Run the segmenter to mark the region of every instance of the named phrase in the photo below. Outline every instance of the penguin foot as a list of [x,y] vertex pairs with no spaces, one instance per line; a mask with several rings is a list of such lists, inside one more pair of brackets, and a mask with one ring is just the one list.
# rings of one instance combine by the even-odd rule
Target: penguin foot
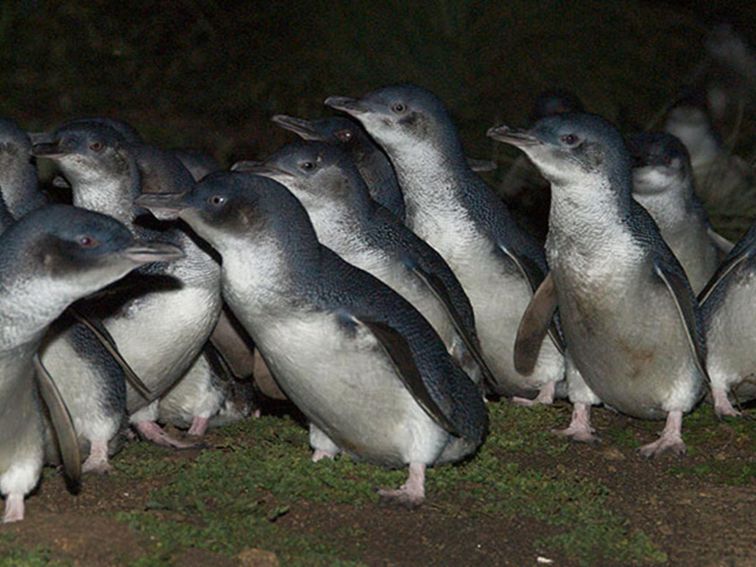
[[141,421],[134,424],[137,431],[142,438],[152,442],[160,446],[169,447],[177,449],[197,448],[196,444],[180,441],[174,438],[164,431],[162,427],[155,422],[151,421]]
[[526,407],[533,407],[539,405],[549,405],[553,404],[555,392],[555,382],[551,382],[540,388],[538,395],[533,399],[518,397],[513,397],[512,402],[518,405]]
[[686,447],[681,437],[682,411],[672,411],[668,413],[665,427],[657,441],[643,446],[638,450],[643,457],[650,458],[658,456],[666,452],[670,452],[676,455],[684,455],[686,451]]
[[423,503],[425,494],[424,489],[425,471],[426,465],[417,463],[410,463],[408,481],[398,489],[378,489],[381,504],[403,507],[410,509],[417,508]]
[[733,407],[725,390],[721,388],[712,388],[712,394],[715,414],[720,418],[729,417],[738,417],[742,415],[740,411],[737,410]]
[[209,422],[209,418],[196,416],[192,419],[192,424],[187,433],[190,436],[200,437],[204,435],[208,428]]
[[6,496],[5,507],[3,518],[3,523],[10,523],[20,521],[24,519],[25,506],[24,501],[24,496],[21,494],[10,494]]
[[326,451],[321,449],[317,449],[313,451],[311,459],[313,463],[318,462],[325,458],[333,460],[337,453],[333,452]]
[[82,466],[82,473],[108,474],[112,469],[112,468],[108,461],[108,448],[107,441],[95,440],[91,442],[90,453]]
[[595,430],[590,424],[590,405],[581,403],[575,403],[573,409],[571,421],[568,427],[562,430],[552,430],[553,433],[562,436],[567,437],[574,441],[595,444],[600,442],[600,438],[595,434]]

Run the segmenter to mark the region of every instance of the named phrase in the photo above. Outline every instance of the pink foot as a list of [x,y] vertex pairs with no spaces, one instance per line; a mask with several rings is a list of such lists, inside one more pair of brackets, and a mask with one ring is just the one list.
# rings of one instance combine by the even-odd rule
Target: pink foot
[[529,407],[533,407],[539,405],[549,405],[553,404],[556,384],[555,382],[550,382],[543,386],[540,390],[536,398],[532,399],[517,397],[512,397],[512,402],[518,405]]
[[555,434],[567,437],[577,442],[596,443],[600,441],[599,437],[595,435],[595,429],[590,426],[590,405],[582,403],[575,403],[573,409],[571,421],[567,429],[561,430],[552,430]]
[[409,468],[409,475],[407,481],[398,489],[393,490],[389,489],[380,489],[378,492],[382,503],[396,505],[407,508],[415,508],[419,506],[423,503],[425,494],[424,489],[425,471],[426,465],[417,463],[410,463]]
[[108,448],[107,441],[101,440],[91,441],[90,453],[82,466],[82,472],[87,473],[91,472],[97,474],[106,474],[110,472],[112,468],[108,460]]
[[209,418],[196,416],[193,419],[192,424],[187,434],[191,436],[201,437],[205,434],[208,428],[209,422]]
[[24,513],[25,509],[24,500],[24,496],[20,494],[10,494],[6,496],[5,507],[3,518],[3,523],[10,523],[20,521],[24,519]]
[[639,449],[641,455],[648,458],[654,457],[668,451],[678,455],[684,455],[686,451],[686,447],[681,437],[682,411],[672,411],[668,413],[665,427],[657,441],[643,446]]
[[313,451],[311,458],[312,462],[318,462],[325,458],[333,460],[337,454],[335,452],[331,452],[319,449]]
[[721,418],[729,416],[730,417],[736,417],[741,416],[741,412],[735,409],[732,405],[729,399],[726,391],[722,388],[712,388],[712,394],[714,405],[714,409],[717,416]]
[[160,446],[169,447],[179,449],[184,449],[196,447],[195,444],[183,442],[175,439],[164,431],[156,422],[150,421],[141,421],[134,424],[137,431],[141,437]]

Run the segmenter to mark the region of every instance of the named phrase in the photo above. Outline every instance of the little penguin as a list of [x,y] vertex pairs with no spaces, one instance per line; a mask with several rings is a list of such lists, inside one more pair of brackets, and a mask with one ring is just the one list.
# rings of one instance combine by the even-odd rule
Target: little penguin
[[276,180],[292,192],[306,208],[319,241],[350,263],[368,272],[396,291],[414,306],[431,324],[450,352],[477,383],[482,375],[491,388],[495,385],[495,379],[480,353],[472,306],[457,278],[441,256],[380,205],[370,198],[368,189],[353,160],[339,148],[324,143],[299,141],[282,147],[261,164],[248,170]]
[[695,189],[697,194],[705,204],[712,206],[721,206],[733,201],[750,189],[756,182],[752,168],[743,160],[729,152],[712,122],[704,95],[697,89],[682,97],[668,111],[665,121],[664,130],[680,139],[688,150],[695,179]]
[[59,128],[52,136],[53,142],[34,145],[35,155],[54,159],[72,186],[75,205],[109,214],[122,222],[135,234],[151,240],[169,241],[183,250],[186,255],[177,262],[153,266],[139,271],[128,279],[128,286],[109,293],[109,300],[87,305],[101,319],[127,361],[152,392],[152,399],[147,399],[130,386],[127,391],[127,404],[131,423],[144,438],[163,445],[183,448],[186,444],[171,437],[157,425],[158,399],[186,373],[200,354],[216,322],[221,305],[219,280],[220,269],[216,261],[184,232],[177,228],[158,230],[144,226],[137,218],[143,211],[132,202],[143,191],[159,191],[166,178],[186,189],[194,183],[192,177],[173,156],[150,146],[128,143],[113,129],[96,123]]
[[518,227],[506,206],[467,163],[456,128],[442,102],[430,92],[412,84],[380,88],[359,100],[333,96],[326,100],[326,105],[356,117],[388,155],[396,172],[405,200],[407,226],[441,255],[455,273],[472,304],[483,356],[497,381],[495,394],[519,397],[517,401],[547,403],[553,402],[556,383],[564,378],[564,362],[557,333],[542,347],[536,372],[528,376],[518,372],[513,363],[515,336],[521,318],[535,290],[543,279],[546,267],[543,249],[533,237]]
[[[107,216],[63,205],[52,205],[33,210],[0,235],[0,311],[3,322],[0,331],[0,475],[0,490],[5,497],[4,522],[18,521],[24,518],[24,498],[38,482],[44,455],[44,430],[43,413],[33,381],[34,372],[33,359],[49,325],[72,303],[119,279],[135,268],[146,263],[176,259],[181,253],[174,247],[137,241],[123,224]],[[57,411],[66,411],[59,398],[50,400],[40,376],[40,388],[45,400],[59,402],[48,406],[54,422]],[[77,467],[78,453],[75,441],[72,446],[60,442],[65,464],[67,450],[73,449]]]
[[634,160],[633,177],[633,198],[649,212],[659,227],[662,236],[684,268],[694,293],[699,294],[733,245],[713,230],[709,223],[707,215],[694,191],[692,170],[686,148],[676,137],[665,133],[648,132],[630,135],[626,142]]
[[708,354],[707,358],[714,409],[718,416],[736,416],[741,414],[733,406],[728,396],[732,396],[740,403],[756,398],[756,352],[753,347],[756,295],[756,223],[754,223],[730,253],[699,297],[705,325]]
[[[319,141],[338,146],[348,153],[356,165],[370,192],[371,198],[393,213],[402,222],[405,216],[403,197],[393,168],[388,158],[381,148],[373,141],[358,122],[349,118],[336,116],[313,120],[307,120],[285,115],[274,115],[271,120],[276,124],[299,135],[303,139],[309,141]],[[489,171],[495,169],[496,165],[490,161],[468,158],[468,162],[475,171]]]
[[316,450],[331,453],[341,450],[372,463],[394,467],[409,466],[409,479],[400,489],[382,491],[383,497],[412,507],[423,502],[425,467],[458,460],[473,453],[481,443],[488,425],[485,404],[477,388],[454,362],[430,325],[410,304],[374,277],[348,263],[318,241],[305,209],[289,191],[272,179],[236,172],[209,175],[187,195],[144,195],[138,202],[161,216],[178,215],[222,255],[223,296],[250,334],[282,389],[314,425],[310,438]]
[[14,219],[18,219],[27,213],[46,204],[46,199],[38,187],[37,171],[33,163],[31,154],[32,144],[28,134],[13,121],[9,119],[0,119],[0,192],[7,210]]
[[[618,130],[603,118],[592,114],[570,113],[544,118],[528,130],[516,130],[503,126],[489,130],[489,136],[522,149],[552,184],[552,198],[546,252],[551,271],[536,295],[542,305],[528,311],[536,316],[522,320],[527,344],[537,344],[533,337],[545,337],[546,323],[558,306],[570,358],[591,392],[606,404],[637,419],[667,419],[661,438],[641,448],[642,455],[651,457],[665,451],[684,452],[685,446],[681,436],[682,416],[700,401],[706,376],[705,344],[700,311],[684,270],[660,235],[659,229],[647,211],[632,198],[632,159]],[[569,434],[590,438],[589,405],[576,403]]]

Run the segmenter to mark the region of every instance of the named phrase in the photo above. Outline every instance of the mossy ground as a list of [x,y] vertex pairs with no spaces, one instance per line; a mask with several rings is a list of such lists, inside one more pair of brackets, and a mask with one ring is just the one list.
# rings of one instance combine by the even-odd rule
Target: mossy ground
[[[595,411],[603,442],[597,447],[577,446],[549,432],[566,424],[570,413],[566,405],[528,409],[502,402],[490,404],[491,434],[477,456],[464,463],[431,470],[427,478],[427,503],[419,510],[399,510],[380,506],[375,488],[402,484],[405,471],[383,469],[344,458],[315,464],[310,461],[306,430],[288,415],[266,415],[209,434],[206,449],[174,452],[141,443],[131,443],[116,459],[111,477],[90,479],[79,497],[68,496],[55,472],[49,470],[39,494],[29,500],[29,519],[18,526],[5,526],[0,534],[0,565],[126,564],[135,566],[185,564],[190,553],[200,553],[198,560],[233,565],[246,549],[272,551],[283,565],[332,565],[460,562],[511,565],[533,564],[538,556],[555,560],[558,565],[676,565],[689,556],[687,548],[708,540],[712,548],[694,550],[712,558],[755,559],[747,525],[733,526],[734,534],[744,538],[736,548],[719,548],[706,531],[713,517],[693,500],[686,514],[698,514],[707,521],[683,528],[667,518],[668,509],[693,494],[714,490],[726,502],[732,518],[746,518],[747,495],[756,484],[754,409],[748,419],[717,421],[707,405],[685,419],[684,430],[689,456],[646,461],[637,455],[637,446],[653,439],[661,424],[636,422],[604,410]],[[99,554],[81,557],[84,546],[106,546]],[[104,537],[94,525],[109,525]],[[727,518],[721,518],[716,529],[725,529]],[[645,515],[653,510],[653,523]]]

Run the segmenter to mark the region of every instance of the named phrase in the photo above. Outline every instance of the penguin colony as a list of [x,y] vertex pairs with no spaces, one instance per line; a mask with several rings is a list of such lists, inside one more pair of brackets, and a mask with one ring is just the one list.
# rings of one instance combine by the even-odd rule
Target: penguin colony
[[[104,473],[130,430],[143,439],[175,449],[192,445],[165,432],[165,423],[186,430],[190,438],[256,413],[251,373],[258,355],[277,386],[308,418],[313,461],[344,454],[382,466],[409,468],[405,485],[380,491],[383,499],[411,507],[423,503],[426,467],[472,457],[489,433],[486,403],[548,404],[565,397],[574,405],[571,424],[558,433],[584,443],[596,440],[589,409],[599,403],[638,419],[666,421],[659,439],[639,449],[644,456],[686,452],[681,433],[683,416],[707,399],[719,416],[738,416],[737,404],[756,397],[756,358],[752,347],[756,281],[756,223],[735,246],[712,230],[699,198],[723,199],[715,184],[699,192],[696,170],[718,147],[703,110],[685,98],[669,112],[666,131],[624,136],[606,119],[586,112],[573,94],[552,91],[539,98],[529,128],[492,127],[487,135],[526,154],[495,192],[476,172],[489,166],[466,156],[447,108],[433,93],[412,84],[380,88],[358,99],[330,96],[324,104],[340,114],[315,121],[277,114],[272,121],[300,137],[261,161],[243,161],[226,170],[202,152],[165,150],[151,146],[128,124],[109,118],[77,118],[46,132],[26,132],[11,120],[0,120],[0,489],[5,499],[4,523],[24,518],[24,498],[38,482],[43,464],[62,464],[71,489],[76,491],[82,472]],[[551,189],[546,245],[524,228],[540,214],[513,196]],[[56,165],[55,190],[70,191],[73,205],[56,204],[40,189],[33,157]]]

